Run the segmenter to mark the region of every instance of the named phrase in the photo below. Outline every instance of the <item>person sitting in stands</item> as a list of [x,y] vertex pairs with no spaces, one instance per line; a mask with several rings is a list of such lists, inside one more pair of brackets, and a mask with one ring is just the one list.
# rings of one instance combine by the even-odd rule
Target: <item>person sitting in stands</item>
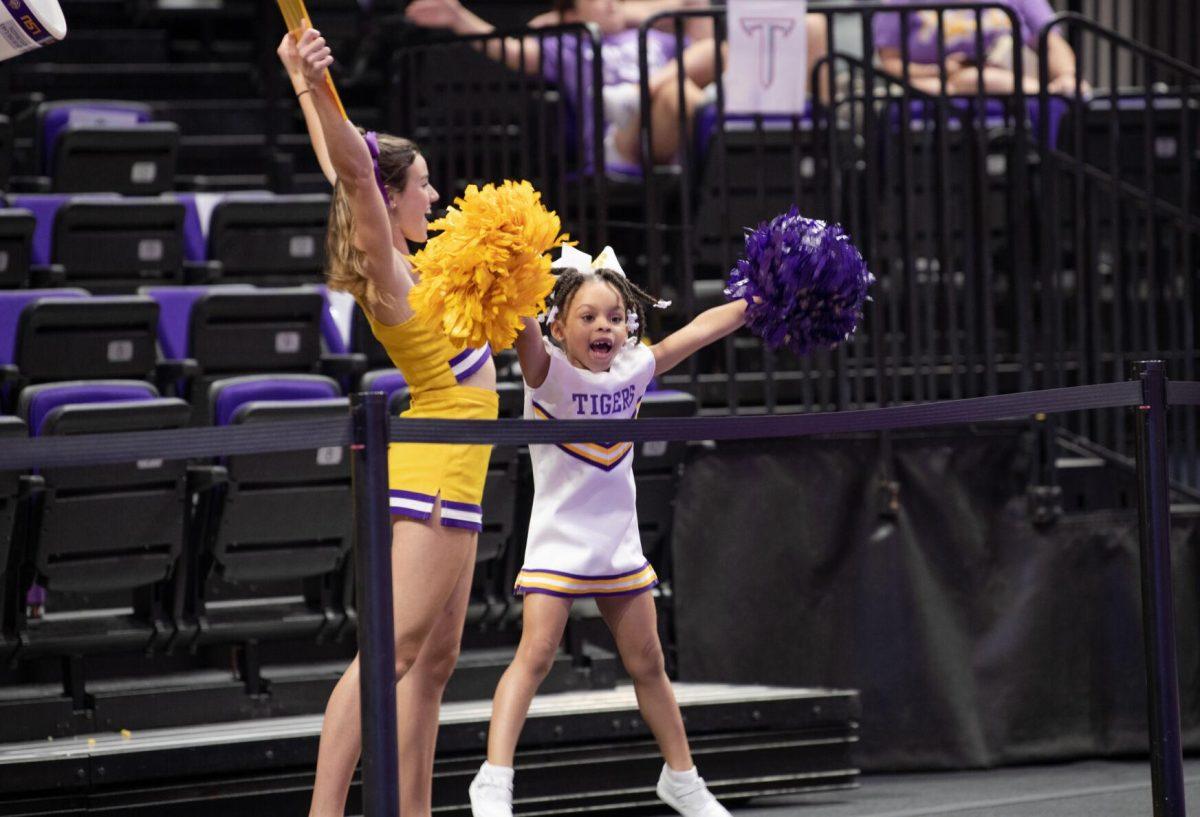
[[[535,27],[580,23],[595,25],[602,35],[605,166],[640,165],[641,94],[638,55],[638,23],[657,11],[696,3],[674,3],[663,0],[631,0],[627,4],[612,0],[555,0],[553,10],[534,19]],[[696,109],[705,101],[704,89],[716,79],[716,44],[710,36],[684,45],[681,51],[674,35],[652,28],[648,35],[649,96],[652,121],[652,160],[657,163],[676,163],[683,134],[679,126],[681,121],[691,123]],[[487,54],[515,69],[531,74],[540,71],[548,81],[561,83],[572,102],[582,109],[586,129],[590,118],[588,89],[577,89],[577,50],[571,40],[564,36],[563,46],[543,49],[539,37],[509,38],[488,45]],[[463,36],[492,33],[495,27],[462,6],[461,0],[413,0],[405,12],[410,22],[426,27],[447,28]],[[824,18],[809,14],[810,65],[824,53]],[[680,96],[679,71],[684,73],[683,92]]]
[[[912,86],[929,94],[967,95],[977,93],[981,81],[986,94],[1008,94],[1014,91],[1014,51],[1018,46],[1036,49],[1040,32],[1055,15],[1047,0],[1002,0],[1017,19],[1019,40],[1014,36],[1010,16],[1002,9],[954,9],[943,11],[941,24],[946,81],[943,89],[939,59],[939,12],[925,9],[912,10],[903,23],[899,13],[879,13],[874,20],[874,41],[882,68],[897,78],[904,76],[901,43],[907,41],[909,63],[908,78]],[[1058,32],[1051,32],[1048,43],[1049,93],[1073,95],[1077,86],[1075,53],[1069,44]],[[1027,95],[1039,92],[1036,57],[1027,50],[1023,63],[1025,69],[1022,87]],[[894,5],[919,5],[925,0],[887,0]],[[1089,90],[1086,82],[1078,82],[1085,94]],[[981,40],[984,51],[977,50]]]

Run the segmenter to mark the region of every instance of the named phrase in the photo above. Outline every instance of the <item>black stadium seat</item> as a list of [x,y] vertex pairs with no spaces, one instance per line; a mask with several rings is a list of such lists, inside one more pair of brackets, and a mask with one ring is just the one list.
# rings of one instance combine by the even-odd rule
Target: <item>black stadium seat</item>
[[[16,644],[15,631],[16,621],[12,601],[18,597],[17,590],[18,569],[12,557],[11,543],[20,487],[20,474],[15,472],[0,472],[0,656],[4,656]],[[26,436],[26,424],[15,416],[0,416],[0,441],[9,438]]]
[[0,114],[0,190],[8,190],[12,166],[13,146],[13,132],[11,122],[8,116]]
[[64,267],[66,284],[84,287],[95,293],[129,293],[144,285],[183,283],[184,252],[183,247],[184,206],[171,200],[131,199],[68,201],[59,208],[55,216],[52,261]]
[[[25,577],[50,593],[44,616],[28,617],[19,610],[17,630],[23,654],[69,657],[128,649],[152,649],[165,644],[172,631],[162,592],[182,551],[188,505],[185,462],[147,458],[131,464],[39,469],[41,487],[33,492],[16,537]],[[34,436],[70,435],[177,428],[187,424],[189,407],[179,399],[161,398],[150,383],[135,381],[73,381],[28,387],[22,394],[20,410]]]
[[[278,453],[231,456],[211,467],[211,476],[198,494],[197,519],[187,576],[183,578],[186,620],[195,622],[196,643],[248,644],[262,640],[299,638],[322,642],[338,637],[347,619],[344,574],[352,539],[353,507],[348,452],[341,448],[320,448]],[[348,417],[348,402],[333,379],[316,375],[254,375],[220,380],[209,386],[210,419],[218,426]]]
[[321,365],[321,317],[325,306],[321,294],[314,289],[288,288],[258,290],[251,287],[234,285],[210,287],[162,287],[143,290],[163,306],[161,332],[164,355],[173,360],[194,360],[199,367],[192,382],[182,384],[196,409],[196,420],[202,423],[207,415],[208,386],[215,380],[235,375],[259,373],[315,373]]
[[221,281],[231,283],[250,283],[262,286],[294,285],[321,281],[325,262],[325,241],[330,196],[319,194],[253,198],[229,197],[213,209],[208,233],[209,259],[219,262],[222,268]]
[[173,189],[180,136],[178,125],[170,122],[153,122],[151,108],[142,103],[113,100],[80,99],[44,102],[35,111],[34,148],[39,171],[49,178],[49,189],[54,192],[112,192],[128,195],[153,195]]
[[72,379],[133,378],[153,379],[158,365],[157,348],[158,304],[142,296],[87,297],[85,291],[64,289],[0,291],[0,367],[4,368],[10,381],[4,403],[11,406],[18,389],[30,384]]
[[32,236],[35,226],[35,218],[30,211],[18,208],[0,208],[0,289],[23,287],[28,283],[31,260],[31,246]]

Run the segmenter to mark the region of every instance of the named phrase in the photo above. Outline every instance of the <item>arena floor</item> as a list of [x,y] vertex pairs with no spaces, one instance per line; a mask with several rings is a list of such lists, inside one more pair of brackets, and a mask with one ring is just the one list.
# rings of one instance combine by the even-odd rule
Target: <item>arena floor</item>
[[[860,788],[854,790],[757,800],[749,807],[734,811],[740,817],[918,817],[925,815],[984,817],[1124,817],[1152,814],[1149,762],[1138,760],[1114,762],[1095,761],[979,771],[886,775],[863,775]],[[1192,804],[1200,804],[1200,758],[1185,761],[1186,796]]]

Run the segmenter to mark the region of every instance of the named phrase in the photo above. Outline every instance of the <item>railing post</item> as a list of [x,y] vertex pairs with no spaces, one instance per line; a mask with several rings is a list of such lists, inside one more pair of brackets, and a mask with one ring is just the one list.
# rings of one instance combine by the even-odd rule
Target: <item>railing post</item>
[[351,398],[353,426],[352,467],[354,493],[355,559],[358,611],[362,741],[362,792],[364,817],[398,817],[399,807],[391,551],[391,534],[387,493],[388,420],[385,394],[378,392],[356,393]]
[[1170,551],[1169,491],[1166,434],[1166,379],[1163,361],[1142,361],[1132,365],[1132,375],[1143,383],[1143,404],[1137,408],[1135,426],[1139,488],[1139,518],[1143,620],[1147,670],[1153,810],[1155,817],[1185,817],[1185,809],[1180,727],[1180,711]]

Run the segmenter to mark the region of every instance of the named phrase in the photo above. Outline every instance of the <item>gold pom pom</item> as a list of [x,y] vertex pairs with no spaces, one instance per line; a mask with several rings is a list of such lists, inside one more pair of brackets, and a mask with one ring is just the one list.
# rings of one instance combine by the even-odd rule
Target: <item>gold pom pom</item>
[[548,252],[567,241],[557,214],[544,208],[539,194],[528,181],[505,181],[502,185],[470,186],[443,218],[431,223],[430,228],[443,231],[410,259],[420,279],[408,296],[415,313],[439,327],[455,346],[478,347],[488,342],[496,352],[512,346],[522,325],[521,318],[539,315],[554,284]]

